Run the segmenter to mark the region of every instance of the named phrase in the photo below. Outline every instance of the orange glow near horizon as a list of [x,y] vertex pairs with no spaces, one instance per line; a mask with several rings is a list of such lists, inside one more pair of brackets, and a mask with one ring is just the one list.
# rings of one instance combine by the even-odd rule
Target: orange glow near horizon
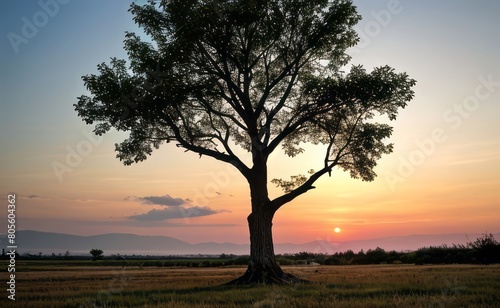
[[[51,191],[49,184],[44,190],[38,189],[32,190],[31,196],[21,195],[23,218],[31,223],[18,225],[24,229],[90,235],[114,232],[172,236],[192,243],[210,241],[248,243],[248,230],[246,218],[250,211],[250,202],[248,186],[243,177],[223,164],[206,158],[193,160],[191,156],[177,162],[163,162],[161,156],[178,149],[160,149],[152,159],[131,168],[121,166],[111,154],[101,158],[118,168],[116,178],[102,177],[99,173],[82,176],[82,170],[77,170]],[[383,170],[375,181],[368,183],[352,179],[344,172],[336,169],[331,177],[320,178],[314,189],[291,202],[278,211],[275,217],[273,231],[276,243],[282,242],[299,243],[328,238],[344,241],[401,235],[422,234],[498,232],[497,226],[500,210],[496,188],[499,183],[493,180],[466,184],[442,171],[436,174],[436,168],[446,168],[429,162],[431,168],[422,168],[393,191],[384,179]],[[158,221],[133,221],[127,217],[146,213],[154,209],[163,210],[163,206],[138,202],[135,198],[168,195],[186,200],[186,207],[198,206],[211,208],[216,214],[200,217],[189,217]],[[379,168],[385,168],[398,158],[398,154],[392,154],[382,160]],[[281,165],[273,165],[272,173],[286,178]],[[273,197],[279,196],[282,192],[271,185],[270,192]],[[117,188],[108,192],[100,190],[103,185]],[[184,173],[169,177],[168,169]],[[288,167],[300,157],[288,163],[289,158],[282,159]],[[479,170],[472,170],[468,177],[472,179]],[[44,221],[62,221],[59,223],[44,223]],[[79,187],[85,187],[84,191],[75,192]],[[296,173],[305,168],[299,167]]]

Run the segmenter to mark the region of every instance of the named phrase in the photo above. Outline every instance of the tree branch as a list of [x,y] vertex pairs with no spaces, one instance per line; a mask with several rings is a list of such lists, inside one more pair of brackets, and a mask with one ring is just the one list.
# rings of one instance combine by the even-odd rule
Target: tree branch
[[181,132],[179,127],[173,122],[170,116],[166,115],[166,116],[162,118],[166,121],[168,125],[172,130],[175,136],[176,141],[178,141],[181,146],[188,150],[199,154],[208,156],[224,162],[229,163],[236,167],[242,174],[246,179],[250,173],[250,169],[240,160],[233,154],[226,154],[210,149],[195,145],[184,138]]

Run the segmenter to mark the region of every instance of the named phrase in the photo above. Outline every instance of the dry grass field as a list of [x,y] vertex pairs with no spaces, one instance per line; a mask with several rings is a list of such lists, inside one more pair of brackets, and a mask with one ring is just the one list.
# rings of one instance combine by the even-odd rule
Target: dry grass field
[[[246,268],[241,267],[225,268],[179,268],[88,266],[56,265],[36,265],[36,262],[19,262],[16,277],[16,307],[209,307],[415,307],[500,307],[500,265],[483,266],[471,265],[432,265],[426,266],[404,265],[333,266],[303,266],[283,267],[289,272],[299,277],[310,280],[309,284],[285,286],[252,286],[230,287],[222,284],[242,274]],[[1,307],[10,307],[12,303],[4,291],[4,298],[0,302]]]

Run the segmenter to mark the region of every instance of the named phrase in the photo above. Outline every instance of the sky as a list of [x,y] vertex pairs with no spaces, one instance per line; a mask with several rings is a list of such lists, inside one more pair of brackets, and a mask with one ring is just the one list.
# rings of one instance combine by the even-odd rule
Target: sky
[[[126,133],[111,132],[99,138],[92,134],[93,127],[84,124],[73,109],[79,95],[88,94],[80,77],[97,72],[97,64],[109,61],[111,57],[127,59],[123,47],[124,31],[139,32],[128,11],[129,1],[83,1],[55,0],[25,1],[5,0],[0,2],[0,179],[1,221],[7,221],[7,194],[16,193],[17,229],[88,235],[108,233],[127,233],[171,236],[191,243],[212,242],[249,243],[246,218],[250,211],[249,186],[234,168],[212,159],[185,152],[171,144],[163,146],[144,162],[126,167],[115,157],[114,144],[126,138]],[[275,242],[301,243],[318,240],[334,242],[416,234],[471,234],[500,232],[500,122],[498,118],[500,111],[500,38],[500,1],[433,0],[389,0],[361,1],[354,1],[363,19],[356,27],[361,39],[357,46],[349,50],[353,64],[362,64],[369,70],[375,66],[389,65],[417,80],[415,97],[392,124],[395,132],[389,141],[395,144],[393,153],[382,158],[375,170],[378,176],[372,183],[354,180],[340,170],[318,181],[315,189],[284,206],[275,216],[273,230]],[[322,148],[307,145],[305,153],[293,159],[277,153],[269,159],[270,178],[286,178],[321,166]],[[282,191],[270,185],[271,198],[278,196]],[[6,233],[7,224],[1,224],[0,233]]]

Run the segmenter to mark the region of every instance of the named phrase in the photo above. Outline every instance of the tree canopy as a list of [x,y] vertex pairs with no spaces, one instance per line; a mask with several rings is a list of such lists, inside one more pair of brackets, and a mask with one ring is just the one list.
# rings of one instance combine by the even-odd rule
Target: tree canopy
[[91,249],[89,252],[92,256],[93,257],[92,260],[95,261],[102,259],[104,257],[103,254],[104,253],[102,249]]
[[[413,95],[411,88],[415,82],[404,73],[397,74],[388,66],[376,68],[369,74],[362,66],[355,66],[346,75],[339,70],[350,60],[345,50],[357,42],[357,37],[352,28],[360,18],[349,1],[210,1],[160,1],[141,6],[133,4],[131,8],[135,20],[154,42],[144,41],[135,33],[127,33],[124,45],[130,60],[129,68],[124,60],[113,59],[109,65],[104,63],[98,66],[100,75],[90,75],[82,78],[94,97],[81,96],[75,110],[89,124],[97,122],[95,132],[100,135],[112,128],[130,132],[130,137],[116,147],[120,159],[126,164],[142,161],[164,142],[176,141],[180,147],[233,164],[245,174],[250,169],[232,151],[232,142],[250,151],[254,146],[269,156],[280,144],[287,155],[294,156],[302,152],[300,142],[322,143],[327,146],[324,168],[312,176],[328,172],[336,165],[349,172],[353,177],[371,181],[374,177],[373,168],[381,154],[390,153],[392,146],[382,143],[392,132],[390,125],[367,122],[376,114],[384,114],[395,120],[399,108],[404,107]],[[289,182],[283,183],[289,192],[292,188]]]
[[[314,181],[338,167],[352,176],[369,182],[375,178],[374,166],[381,155],[392,152],[392,144],[384,142],[392,133],[391,125],[374,122],[377,115],[394,121],[400,108],[404,108],[413,97],[414,80],[388,66],[377,67],[369,72],[361,66],[346,67],[351,57],[345,51],[359,41],[353,26],[361,19],[350,0],[164,0],[149,2],[142,6],[132,4],[130,9],[136,22],[144,31],[146,38],[128,32],[124,42],[129,61],[113,58],[110,63],[98,65],[99,74],[83,76],[83,80],[91,95],[81,95],[75,109],[86,124],[95,124],[95,133],[101,135],[112,129],[130,132],[129,138],[116,145],[117,157],[126,165],[142,161],[163,143],[175,142],[178,147],[234,165],[250,183],[253,211],[263,204],[273,213],[284,204],[313,188]],[[273,200],[267,198],[267,158],[280,147],[291,157],[301,154],[305,142],[324,146],[324,159],[320,170],[310,170],[308,175],[294,175],[291,180],[273,179],[273,183],[283,188],[285,194]],[[251,153],[251,164],[235,154],[237,145]]]

